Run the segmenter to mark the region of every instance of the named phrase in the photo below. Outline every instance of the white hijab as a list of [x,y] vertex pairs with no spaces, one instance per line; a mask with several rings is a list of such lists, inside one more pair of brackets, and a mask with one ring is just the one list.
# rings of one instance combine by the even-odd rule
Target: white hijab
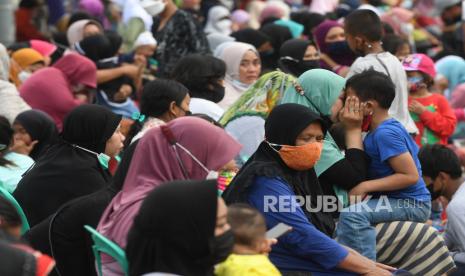
[[127,24],[132,18],[139,18],[144,22],[145,28],[147,31],[151,31],[151,28],[153,23],[153,19],[140,4],[138,0],[114,0],[111,2],[113,2],[122,8],[122,20],[123,24]]
[[232,21],[229,19],[223,19],[226,17],[230,17],[230,11],[226,8],[222,6],[215,6],[210,9],[208,13],[208,17],[206,25],[203,31],[207,34],[212,34],[216,33],[217,34],[228,35],[231,33],[231,29]]

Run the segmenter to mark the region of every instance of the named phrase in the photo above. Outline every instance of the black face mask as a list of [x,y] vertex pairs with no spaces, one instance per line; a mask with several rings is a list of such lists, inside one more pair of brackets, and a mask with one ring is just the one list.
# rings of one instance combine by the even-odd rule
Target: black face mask
[[334,42],[328,43],[328,53],[333,56],[343,56],[352,55],[354,54],[352,50],[350,48],[347,42],[348,41],[337,41],[339,42]]
[[451,18],[442,18],[442,19],[444,22],[446,26],[450,26],[455,24],[461,21],[461,15],[458,15],[458,16]]
[[298,76],[299,76],[309,70],[314,69],[320,68],[320,60],[302,60],[296,64],[296,69]]
[[212,83],[213,88],[211,90],[209,86],[206,90],[206,93],[203,93],[204,99],[217,103],[221,101],[224,97],[225,93],[225,88],[224,86],[219,84],[220,83]]
[[223,262],[232,252],[234,245],[235,239],[234,241],[234,236],[232,230],[229,230],[218,236],[214,237],[214,239],[212,249],[212,257],[213,265]]
[[426,186],[431,195],[433,201],[434,200],[435,200],[441,196],[441,190],[438,191],[434,191],[434,184],[432,183]]

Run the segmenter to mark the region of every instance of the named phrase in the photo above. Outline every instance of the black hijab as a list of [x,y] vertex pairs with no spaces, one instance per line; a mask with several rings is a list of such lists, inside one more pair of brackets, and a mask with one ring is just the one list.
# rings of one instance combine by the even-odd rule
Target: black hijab
[[30,136],[33,141],[37,139],[38,143],[34,147],[29,156],[33,159],[36,160],[45,152],[49,145],[53,144],[57,140],[58,132],[56,126],[53,119],[47,114],[39,110],[28,110],[19,114],[15,119],[15,123],[19,123],[27,132]]
[[[279,156],[266,142],[262,142],[257,150],[250,158],[242,168],[224,192],[223,197],[227,204],[242,202],[248,203],[248,190],[254,182],[255,178],[259,176],[272,177],[280,177],[285,179],[296,195],[305,197],[310,195],[312,208],[315,208],[317,203],[316,196],[324,195],[314,169],[303,171],[297,171],[289,168],[282,160]],[[311,123],[318,122],[322,124],[324,133],[326,133],[326,129],[322,120],[318,115],[302,105],[294,104],[282,104],[273,109],[266,121],[265,126],[265,135],[267,140],[271,143],[286,145],[295,145],[295,141],[298,135]],[[335,227],[333,219],[330,213],[316,212],[309,212],[306,208],[302,208],[309,221],[319,230],[331,237]]]
[[110,41],[106,35],[102,34],[97,34],[85,38],[81,41],[75,44],[76,51],[90,59],[95,63],[102,59],[105,59],[114,56],[114,52],[115,46],[112,45],[112,41]]
[[278,52],[284,42],[288,40],[292,39],[292,35],[289,29],[289,28],[275,24],[268,24],[260,28],[260,31],[266,34],[270,38],[273,48]]
[[230,36],[236,38],[236,41],[241,42],[247,43],[252,45],[258,50],[261,46],[267,42],[271,42],[269,36],[258,30],[256,30],[251,28],[247,28],[232,33]]
[[284,72],[289,73],[297,77],[298,77],[305,72],[312,69],[319,68],[319,60],[308,61],[304,61],[303,59],[308,46],[312,45],[317,48],[315,44],[309,40],[297,39],[292,39],[285,42],[281,47],[280,51],[279,68]]
[[136,276],[151,272],[162,272],[180,275],[213,275],[213,266],[205,261],[211,258],[217,211],[217,191],[215,181],[176,181],[158,187],[147,196],[134,220],[134,224],[129,232],[126,252],[129,263],[129,276]]
[[89,194],[99,190],[105,186],[109,177],[108,172],[102,168],[98,161],[97,156],[82,149],[76,148],[73,144],[98,153],[104,152],[107,141],[113,134],[121,120],[121,116],[115,114],[103,107],[96,105],[81,105],[70,112],[65,119],[61,139],[47,150],[36,163],[34,167],[21,179],[13,195],[22,207],[31,226],[35,225],[56,211],[63,204],[75,198]]

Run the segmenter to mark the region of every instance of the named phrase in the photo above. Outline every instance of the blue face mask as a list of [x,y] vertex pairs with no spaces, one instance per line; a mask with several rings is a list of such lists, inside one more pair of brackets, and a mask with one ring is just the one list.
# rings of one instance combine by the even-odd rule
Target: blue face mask
[[420,85],[423,83],[423,78],[419,76],[415,76],[417,77],[408,77],[408,81],[409,89],[411,92],[414,92],[418,90]]
[[111,157],[103,153],[97,153],[93,151],[87,149],[74,144],[73,145],[73,146],[80,149],[92,154],[96,155],[98,160],[100,164],[104,169],[108,169],[109,167],[109,162],[111,158]]

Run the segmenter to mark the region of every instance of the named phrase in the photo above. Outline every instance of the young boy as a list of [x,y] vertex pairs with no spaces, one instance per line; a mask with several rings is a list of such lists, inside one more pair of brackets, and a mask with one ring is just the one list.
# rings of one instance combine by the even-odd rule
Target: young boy
[[400,62],[395,56],[388,52],[385,52],[382,46],[382,24],[380,19],[376,13],[370,10],[356,10],[348,15],[345,20],[345,32],[347,41],[352,51],[361,56],[353,63],[347,76],[349,78],[354,75],[369,69],[373,69],[389,76],[395,85],[395,97],[389,110],[389,114],[396,119],[407,129],[408,133],[413,134],[419,132],[409,114],[408,107],[408,101],[407,78]]
[[449,105],[448,101],[443,95],[436,93],[432,93],[428,90],[434,85],[434,80],[436,73],[434,62],[427,56],[423,54],[414,54],[407,57],[403,62],[403,66],[407,74],[410,94],[409,101],[409,110],[412,118],[415,122],[420,133],[414,138],[419,147],[429,144],[440,144],[447,145],[449,136],[453,134],[457,123],[457,120],[454,111]]
[[387,75],[373,70],[369,70],[353,76],[346,83],[346,97],[356,97],[364,106],[363,110],[355,110],[355,112],[363,112],[365,124],[369,126],[368,133],[364,141],[364,148],[371,161],[368,172],[369,180],[361,183],[352,189],[348,195],[362,198],[369,194],[368,200],[352,205],[342,210],[337,228],[338,239],[341,243],[354,249],[363,255],[376,261],[376,234],[374,225],[384,222],[397,221],[408,221],[425,222],[429,217],[431,205],[431,198],[423,180],[418,156],[418,147],[410,136],[406,129],[396,120],[390,117],[388,111],[395,97],[395,86]]
[[235,242],[233,253],[223,263],[219,264],[215,270],[215,275],[220,276],[260,275],[267,276],[281,275],[277,269],[269,260],[265,252],[267,247],[269,246],[265,236],[266,230],[265,220],[259,211],[246,204],[234,204],[228,207],[228,221],[234,234]]

